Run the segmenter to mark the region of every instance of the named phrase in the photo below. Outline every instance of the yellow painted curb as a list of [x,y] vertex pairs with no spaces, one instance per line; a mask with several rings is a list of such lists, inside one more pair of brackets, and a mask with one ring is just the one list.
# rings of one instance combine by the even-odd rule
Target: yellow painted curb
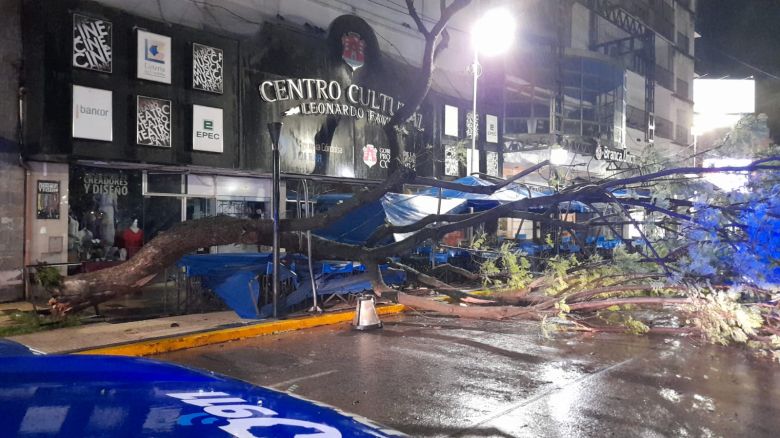
[[[80,351],[75,354],[117,355],[128,356],[145,356],[237,340],[260,336],[352,321],[355,311],[342,312],[284,320],[280,320],[239,327],[222,329],[131,343]],[[399,304],[376,307],[378,314],[383,315],[400,313],[405,310],[405,306]]]

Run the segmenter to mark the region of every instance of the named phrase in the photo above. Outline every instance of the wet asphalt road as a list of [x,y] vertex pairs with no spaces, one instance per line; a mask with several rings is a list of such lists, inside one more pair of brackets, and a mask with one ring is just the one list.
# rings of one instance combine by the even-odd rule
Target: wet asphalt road
[[505,437],[663,437],[780,437],[780,365],[754,358],[740,349],[711,346],[676,337],[639,337],[613,334],[583,335],[554,334],[551,339],[542,337],[535,323],[474,321],[416,315],[385,317],[385,329],[371,332],[353,332],[348,325],[331,326],[170,353],[155,358],[198,367],[314,399],[363,416],[414,436]]

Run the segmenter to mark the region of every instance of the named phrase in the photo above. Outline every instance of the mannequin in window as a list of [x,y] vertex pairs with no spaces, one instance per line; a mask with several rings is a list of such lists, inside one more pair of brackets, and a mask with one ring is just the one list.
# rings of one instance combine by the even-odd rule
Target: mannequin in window
[[122,234],[122,239],[124,247],[127,251],[127,258],[129,259],[133,257],[140,249],[143,246],[144,236],[143,230],[138,227],[138,220],[134,219],[132,223]]
[[101,230],[100,235],[105,241],[108,246],[113,246],[115,239],[115,229],[116,225],[115,221],[117,210],[117,197],[116,193],[98,194],[98,199],[99,209],[102,214]]
[[70,207],[69,206],[68,219],[68,251],[74,251],[77,245],[80,246],[80,242],[78,242],[79,236],[80,225],[78,220]]

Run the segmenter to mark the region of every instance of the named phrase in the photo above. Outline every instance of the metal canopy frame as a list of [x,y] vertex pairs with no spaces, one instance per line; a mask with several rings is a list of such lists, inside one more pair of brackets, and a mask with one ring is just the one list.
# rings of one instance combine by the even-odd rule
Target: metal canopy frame
[[[620,57],[627,54],[634,54],[634,68],[645,76],[645,140],[649,143],[654,143],[655,125],[654,111],[655,103],[655,32],[638,18],[621,7],[616,0],[587,0],[587,6],[591,11],[591,24],[590,28],[591,50],[598,51],[612,57]],[[597,21],[596,16],[603,18],[629,34],[628,37],[602,43],[598,43]]]

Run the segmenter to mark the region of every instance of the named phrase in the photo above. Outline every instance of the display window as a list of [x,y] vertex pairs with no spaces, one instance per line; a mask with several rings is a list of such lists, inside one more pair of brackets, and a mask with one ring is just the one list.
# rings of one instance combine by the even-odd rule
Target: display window
[[[183,221],[218,215],[255,219],[267,217],[269,181],[256,178],[187,174],[172,172],[115,169],[73,165],[70,174],[70,198],[68,250],[70,262],[82,263],[84,270],[100,269],[131,258],[148,242],[160,233]],[[229,245],[212,249],[218,251],[256,251],[256,246],[235,248]]]
[[141,171],[135,171],[79,166],[72,166],[70,173],[69,208],[68,217],[68,238],[69,260],[79,262],[119,261],[128,259],[140,250],[144,242],[143,221]]

